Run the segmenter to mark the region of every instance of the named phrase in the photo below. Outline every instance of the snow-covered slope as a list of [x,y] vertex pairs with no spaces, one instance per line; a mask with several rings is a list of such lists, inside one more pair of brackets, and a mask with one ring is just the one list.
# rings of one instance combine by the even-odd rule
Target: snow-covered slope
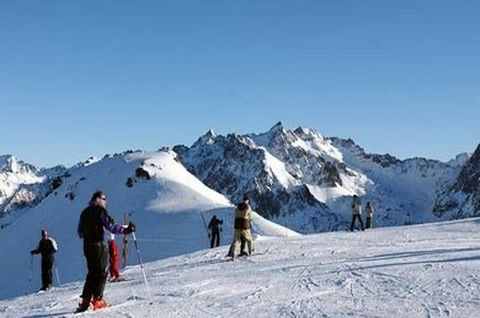
[[[108,284],[104,296],[113,306],[100,312],[102,317],[336,317],[478,317],[480,306],[478,295],[480,282],[479,267],[480,219],[402,227],[394,227],[354,233],[338,232],[304,236],[299,238],[282,238],[257,240],[258,255],[251,258],[225,261],[226,246],[150,263],[144,265],[154,301],[150,304],[146,294],[139,266],[130,266],[124,274],[132,279],[125,282]],[[0,315],[7,317],[72,317],[82,286],[82,282],[66,284],[47,293],[29,295],[0,302]],[[99,313],[87,313],[80,316],[93,317]],[[149,249],[148,244],[141,244],[143,252]]]
[[[24,213],[10,225],[0,229],[0,247],[1,271],[10,275],[0,275],[0,298],[20,294],[39,288],[39,258],[35,259],[34,282],[28,282],[25,275],[30,267],[30,256],[29,251],[35,247],[40,237],[40,230],[45,227],[60,246],[56,255],[58,271],[62,282],[77,280],[84,276],[84,260],[82,250],[82,241],[77,237],[76,230],[80,212],[86,207],[92,193],[99,188],[106,192],[109,213],[122,224],[125,213],[137,226],[139,240],[144,247],[144,261],[150,261],[191,252],[204,248],[208,245],[205,223],[215,214],[225,221],[222,241],[222,245],[231,241],[232,215],[232,203],[222,195],[207,187],[184,168],[179,162],[175,153],[169,150],[149,153],[140,152],[120,154],[105,157],[101,160],[75,166],[67,171],[60,179],[60,185],[35,207],[24,209]],[[257,235],[271,236],[299,235],[294,232],[270,222],[255,214],[254,219],[254,231]],[[135,262],[135,251],[131,247],[129,262]]]

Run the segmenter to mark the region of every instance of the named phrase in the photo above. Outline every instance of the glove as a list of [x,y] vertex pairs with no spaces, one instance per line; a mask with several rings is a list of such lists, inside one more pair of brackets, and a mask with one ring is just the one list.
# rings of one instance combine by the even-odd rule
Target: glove
[[132,234],[130,233],[135,232],[136,228],[134,224],[131,222],[130,221],[127,227],[126,227],[124,232],[126,233],[124,234]]
[[35,253],[35,250],[31,250],[30,253],[32,255],[36,254]]

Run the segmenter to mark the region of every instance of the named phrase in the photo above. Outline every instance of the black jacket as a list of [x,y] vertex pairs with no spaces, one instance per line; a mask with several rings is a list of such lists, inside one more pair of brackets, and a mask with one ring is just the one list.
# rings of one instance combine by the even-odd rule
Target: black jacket
[[39,242],[37,248],[31,251],[32,254],[41,254],[43,258],[44,257],[48,257],[53,255],[57,250],[57,244],[52,238],[48,237],[46,238],[42,238]]
[[224,224],[223,223],[223,220],[219,219],[215,217],[212,217],[211,221],[209,222],[208,229],[211,229],[213,233],[214,232],[219,232],[221,229],[220,225]]
[[94,243],[103,242],[104,238],[104,228],[106,228],[111,232],[115,234],[124,234],[124,230],[123,226],[116,224],[103,207],[99,206],[91,205],[83,210],[80,216],[78,227],[78,233],[79,237],[84,239],[84,243]]

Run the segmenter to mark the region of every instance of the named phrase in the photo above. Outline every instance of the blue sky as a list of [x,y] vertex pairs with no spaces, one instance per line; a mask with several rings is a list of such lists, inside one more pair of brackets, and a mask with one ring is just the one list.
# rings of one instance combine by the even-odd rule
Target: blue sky
[[42,166],[71,165],[90,156],[132,149],[154,150],[166,145],[184,144],[190,145],[210,128],[221,134],[263,132],[279,121],[292,130],[300,126],[314,128],[324,135],[351,138],[370,152],[390,153],[401,158],[416,156],[447,160],[462,152],[472,152],[480,141],[480,20],[478,16],[480,5],[477,1],[282,1],[116,1],[0,1],[0,154],[11,153],[24,160]]

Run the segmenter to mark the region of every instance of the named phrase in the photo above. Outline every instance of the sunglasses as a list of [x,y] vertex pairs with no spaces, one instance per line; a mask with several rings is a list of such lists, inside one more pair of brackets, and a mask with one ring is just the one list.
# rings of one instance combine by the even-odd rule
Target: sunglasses
[[100,197],[101,200],[106,201],[106,197]]

